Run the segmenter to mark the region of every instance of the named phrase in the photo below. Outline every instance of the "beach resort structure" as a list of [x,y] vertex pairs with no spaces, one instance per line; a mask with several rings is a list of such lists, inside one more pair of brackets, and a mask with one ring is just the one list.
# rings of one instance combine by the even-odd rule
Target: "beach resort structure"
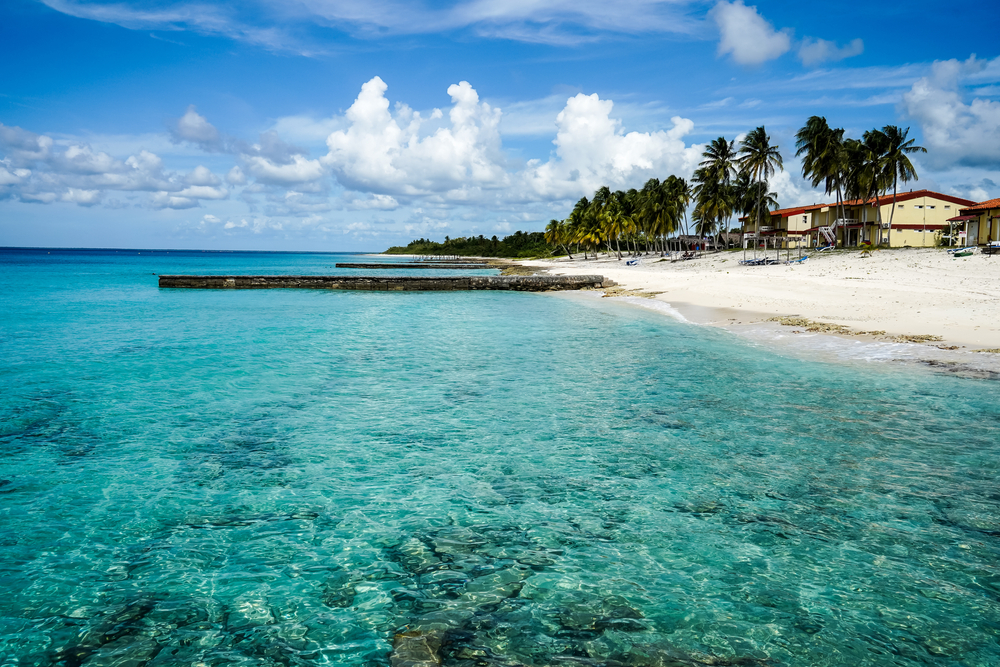
[[[771,212],[771,219],[760,227],[761,242],[769,247],[826,246],[856,247],[866,243],[877,245],[888,243],[893,247],[926,247],[938,245],[942,236],[949,228],[949,219],[977,204],[969,200],[928,190],[919,190],[897,194],[895,204],[891,195],[879,198],[877,208],[875,200],[848,200],[839,206],[835,203],[809,205],[780,209]],[[743,219],[745,236],[753,237],[753,220]]]
[[955,245],[984,245],[1000,241],[1000,198],[985,201],[965,207],[960,210],[960,215],[950,218],[949,222],[956,223],[956,233],[963,240]]

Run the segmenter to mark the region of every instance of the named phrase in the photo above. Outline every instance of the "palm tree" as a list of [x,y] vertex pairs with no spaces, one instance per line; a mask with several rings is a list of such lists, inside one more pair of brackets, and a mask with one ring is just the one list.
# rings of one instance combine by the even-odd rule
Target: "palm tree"
[[890,211],[889,232],[888,240],[891,246],[891,231],[894,212],[896,208],[897,186],[898,181],[905,183],[919,178],[907,155],[911,153],[922,152],[927,153],[925,148],[914,145],[915,140],[908,138],[909,128],[901,130],[898,126],[888,125],[881,130],[886,139],[884,162],[884,167],[887,174],[891,174],[893,191],[893,203]]
[[842,188],[846,167],[846,153],[842,128],[833,129],[829,127],[825,117],[811,116],[796,135],[797,156],[803,156],[802,169],[803,176],[814,187],[824,184],[826,194],[836,193],[839,218],[844,219]]
[[723,226],[723,222],[731,217],[735,209],[734,195],[735,190],[728,177],[730,168],[722,172],[709,166],[697,168],[693,176],[695,199],[695,205],[694,216],[696,220],[696,231],[699,236],[710,236]]
[[[590,202],[587,197],[582,197],[576,204],[567,220],[567,235],[570,241],[577,244],[578,251],[583,239],[585,232],[587,213],[590,207]],[[584,259],[587,259],[586,249],[584,251]]]
[[545,232],[545,238],[547,242],[553,245],[562,246],[568,257],[571,261],[573,257],[566,243],[567,237],[566,222],[552,219],[547,226]]
[[700,236],[710,235],[717,230],[721,232],[722,222],[730,218],[734,212],[732,185],[737,175],[737,153],[735,140],[731,142],[723,137],[719,137],[710,143],[703,153],[703,159],[693,177],[695,203],[696,230]]
[[641,192],[642,202],[640,214],[647,237],[660,240],[660,251],[665,252],[665,236],[677,231],[689,193],[689,188],[683,179],[672,175],[662,181],[654,178],[647,181]]
[[[862,140],[849,139],[845,141],[845,150],[847,155],[848,171],[846,182],[849,191],[854,198],[858,199],[861,205],[865,206],[867,202],[875,200],[876,222],[881,230],[881,219],[880,196],[889,189],[890,175],[886,168],[886,156],[888,148],[888,137],[878,129],[864,132]],[[891,240],[887,235],[887,242]]]
[[[776,169],[783,170],[783,161],[777,146],[772,145],[764,127],[760,126],[750,132],[740,144],[738,164],[740,169],[749,173],[754,182],[767,181],[775,173]],[[760,201],[756,207],[756,220],[755,237],[759,238],[760,218]],[[758,190],[758,195],[762,194],[764,190]]]
[[699,164],[700,168],[705,169],[712,177],[720,182],[728,185],[736,174],[736,162],[738,158],[735,141],[729,142],[722,136],[712,141],[703,153],[703,161]]

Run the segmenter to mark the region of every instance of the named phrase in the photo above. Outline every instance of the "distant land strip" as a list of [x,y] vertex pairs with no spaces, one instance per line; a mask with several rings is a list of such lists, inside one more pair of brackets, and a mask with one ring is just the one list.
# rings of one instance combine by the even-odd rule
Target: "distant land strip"
[[376,276],[292,276],[272,275],[268,276],[194,275],[159,275],[159,288],[206,289],[313,289],[379,291],[445,291],[500,290],[536,292],[574,290],[615,286],[614,282],[600,275],[554,276],[460,276],[456,277]]
[[338,268],[391,270],[389,269],[434,269],[457,270],[480,270],[498,268],[502,268],[502,266],[491,266],[485,263],[440,263],[420,262],[418,263],[336,263],[334,267]]

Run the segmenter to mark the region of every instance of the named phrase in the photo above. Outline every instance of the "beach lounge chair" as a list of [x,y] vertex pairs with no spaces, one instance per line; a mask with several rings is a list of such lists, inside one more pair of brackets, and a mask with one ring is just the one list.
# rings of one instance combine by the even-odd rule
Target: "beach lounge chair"
[[992,241],[982,248],[982,253],[986,255],[991,256],[996,253],[1000,253],[1000,241]]
[[830,250],[834,248],[834,246],[832,245],[828,245],[817,249],[817,252],[821,252]]
[[636,258],[637,259],[631,259],[626,261],[626,265],[629,266],[638,266],[640,263],[640,259]]

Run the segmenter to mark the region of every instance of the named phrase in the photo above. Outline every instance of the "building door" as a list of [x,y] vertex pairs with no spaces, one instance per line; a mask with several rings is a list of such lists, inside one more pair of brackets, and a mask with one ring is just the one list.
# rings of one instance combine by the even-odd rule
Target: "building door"
[[978,238],[979,230],[979,224],[978,220],[974,221],[970,221],[968,229],[969,232],[967,238],[967,245],[977,245],[979,242]]

